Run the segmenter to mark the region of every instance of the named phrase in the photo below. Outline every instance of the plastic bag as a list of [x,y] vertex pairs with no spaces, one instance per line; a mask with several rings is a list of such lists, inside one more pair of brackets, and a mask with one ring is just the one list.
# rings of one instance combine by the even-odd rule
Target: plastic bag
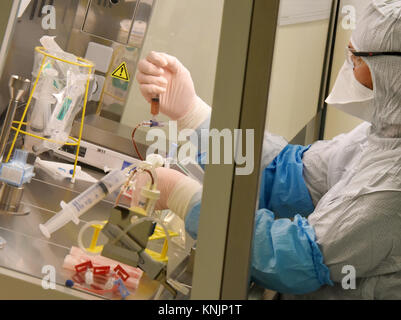
[[[54,141],[67,142],[72,126],[73,121],[75,117],[81,109],[85,91],[85,86],[87,79],[87,75],[75,74],[70,70],[67,73],[67,85],[59,94],[55,94],[56,99],[56,103],[47,125],[44,131],[44,136]],[[48,149],[52,149],[54,150],[59,148],[61,144],[54,143],[46,140],[43,145]]]
[[[29,110],[28,117],[28,132],[32,133],[38,136],[60,142],[41,141],[31,137],[27,137],[25,144],[25,149],[30,150],[38,154],[48,150],[55,150],[59,148],[68,141],[74,119],[83,106],[84,99],[88,77],[93,80],[93,74],[88,75],[88,68],[75,55],[63,51],[57,44],[54,37],[43,36],[40,41],[45,50],[35,51],[35,59],[32,74],[34,84],[35,82],[43,63],[44,64],[37,83]],[[46,52],[49,56],[46,55],[42,52]],[[82,65],[76,65],[78,63]]]

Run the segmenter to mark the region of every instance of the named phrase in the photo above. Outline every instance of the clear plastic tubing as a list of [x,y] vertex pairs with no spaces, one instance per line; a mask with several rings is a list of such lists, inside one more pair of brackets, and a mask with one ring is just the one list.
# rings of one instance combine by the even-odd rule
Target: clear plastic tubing
[[124,184],[127,178],[126,176],[127,168],[124,170],[114,170],[108,174],[81,194],[67,204],[61,202],[62,210],[50,219],[45,224],[41,224],[38,226],[45,237],[50,238],[51,234],[64,226],[71,221],[78,225],[79,221],[79,217],[98,203],[108,195],[116,190]]

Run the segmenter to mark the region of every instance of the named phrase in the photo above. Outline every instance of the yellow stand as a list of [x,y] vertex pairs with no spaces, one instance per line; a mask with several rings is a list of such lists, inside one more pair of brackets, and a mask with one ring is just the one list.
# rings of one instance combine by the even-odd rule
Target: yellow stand
[[[86,250],[95,254],[96,254],[100,253],[103,249],[103,245],[97,246],[97,241],[101,230],[102,230],[104,226],[105,225],[95,224],[90,226],[93,228],[94,228],[94,230],[89,248],[86,248]],[[106,222],[108,221],[104,221],[104,224],[108,223]]]
[[[167,262],[168,260],[167,254],[168,248],[168,244],[167,237],[165,233],[163,228],[159,227],[156,227],[154,232],[152,236],[150,238],[149,236],[149,241],[154,240],[165,239],[163,245],[162,251],[159,253],[146,248],[145,252],[148,254],[155,260],[162,262]],[[179,234],[175,232],[169,231],[168,231],[170,238],[178,236]]]
[[[39,71],[30,94],[25,108],[22,117],[20,121],[13,121],[13,123],[18,124],[18,128],[12,127],[12,129],[16,131],[16,133],[12,142],[10,150],[6,158],[5,162],[8,162],[12,154],[17,138],[20,133],[26,135],[39,139],[44,140],[62,145],[66,145],[77,146],[75,158],[74,167],[72,178],[74,179],[76,172],[76,168],[78,160],[80,145],[82,134],[87,101],[91,74],[94,67],[94,64],[91,62],[82,58],[77,58],[81,63],[74,62],[59,58],[48,53],[44,47],[36,47],[34,50],[43,55],[43,57]],[[42,73],[47,60],[49,58],[80,67],[87,68],[88,70],[88,78],[87,80],[83,107],[79,135],[78,139],[71,137],[68,138],[75,142],[70,143],[68,142],[66,143],[49,139],[30,133],[21,130],[22,125],[26,125],[25,119],[27,112],[32,100],[33,94],[37,86],[40,76]]]
[[[153,251],[149,249],[145,249],[145,252],[151,256],[154,260],[162,262],[167,262],[168,260],[167,254],[168,250],[168,243],[166,235],[163,228],[157,226],[154,231],[153,235],[148,238],[149,241],[163,239],[165,239],[163,245],[162,251],[160,253]],[[97,247],[97,241],[101,230],[103,229],[104,225],[97,224],[91,226],[94,230],[91,241],[90,247],[85,249],[88,251],[96,254],[101,252],[103,249],[103,245]],[[178,233],[172,231],[168,231],[170,238],[175,237],[179,235]],[[105,220],[105,225],[107,222]]]

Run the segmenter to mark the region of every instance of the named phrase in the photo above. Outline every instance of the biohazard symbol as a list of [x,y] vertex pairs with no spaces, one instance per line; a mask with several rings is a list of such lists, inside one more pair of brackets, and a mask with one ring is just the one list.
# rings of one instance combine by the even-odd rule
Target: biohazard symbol
[[115,69],[111,75],[112,77],[125,81],[129,82],[130,81],[129,74],[127,68],[127,66],[125,62],[122,62],[117,69]]

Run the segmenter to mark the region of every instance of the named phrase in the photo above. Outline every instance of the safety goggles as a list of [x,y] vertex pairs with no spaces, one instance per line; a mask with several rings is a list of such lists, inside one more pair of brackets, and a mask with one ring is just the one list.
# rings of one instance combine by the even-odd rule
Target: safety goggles
[[347,46],[346,49],[346,54],[347,60],[350,64],[354,64],[353,59],[352,61],[352,56],[359,57],[357,58],[365,57],[384,56],[397,56],[401,57],[401,52],[368,52],[356,51],[352,49]]

